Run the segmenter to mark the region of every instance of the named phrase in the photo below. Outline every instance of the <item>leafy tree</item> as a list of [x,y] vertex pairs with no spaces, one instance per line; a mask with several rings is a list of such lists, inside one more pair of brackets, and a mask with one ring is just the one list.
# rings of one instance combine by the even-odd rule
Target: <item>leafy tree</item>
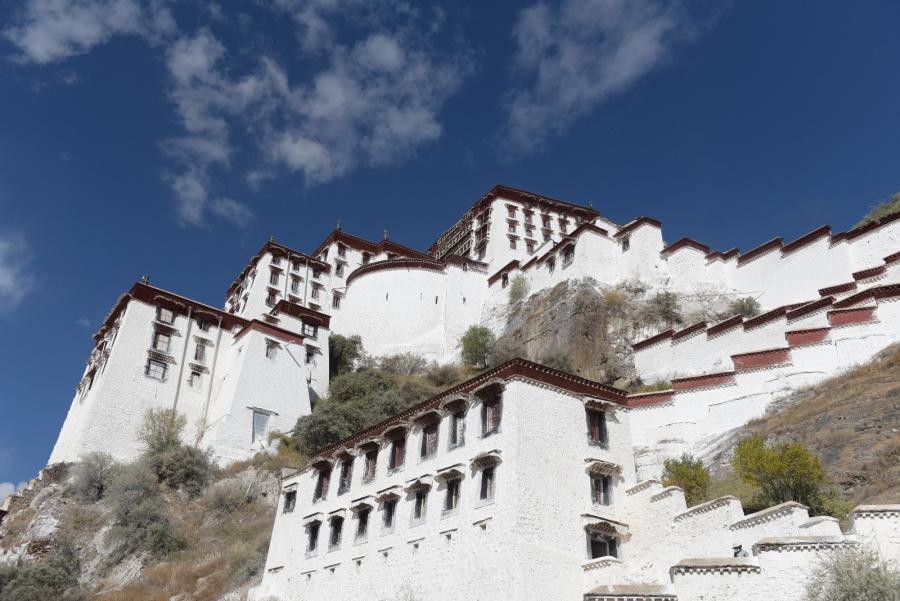
[[835,503],[834,494],[830,489],[830,482],[826,475],[820,458],[813,454],[801,443],[780,442],[768,447],[761,436],[756,435],[741,440],[737,446],[732,462],[732,468],[743,481],[756,487],[759,491],[760,502],[765,505],[772,505],[790,501],[798,502],[808,506],[814,514],[820,514],[835,510],[840,505]]
[[80,601],[85,598],[78,585],[79,562],[73,546],[67,541],[57,542],[50,557],[43,561],[32,561],[17,565],[11,564],[0,565],[0,598],[4,601],[31,601],[47,599],[58,601]]
[[522,300],[527,296],[529,289],[529,284],[527,279],[523,274],[518,274],[511,280],[508,292],[509,303],[514,304]]
[[678,486],[684,490],[686,502],[690,506],[706,501],[711,477],[709,471],[700,459],[685,452],[679,459],[667,459],[664,463],[664,468],[662,477],[664,486]]
[[363,357],[364,353],[361,337],[356,335],[346,337],[338,334],[332,334],[329,338],[329,356],[330,378],[352,371],[355,367],[357,362]]
[[888,564],[869,548],[859,547],[842,552],[826,554],[813,569],[806,586],[804,601],[900,601],[900,571]]
[[73,477],[72,490],[80,498],[89,503],[93,503],[102,499],[108,489],[117,465],[114,459],[109,453],[94,451],[83,456],[73,469]]
[[900,192],[897,192],[889,199],[874,206],[855,227],[860,227],[880,220],[896,213],[900,211]]
[[173,409],[147,409],[143,421],[138,431],[138,437],[145,446],[145,451],[149,456],[175,449],[182,445],[181,435],[186,425],[186,417]]
[[465,364],[476,366],[483,368],[487,368],[489,364],[489,358],[491,351],[496,343],[496,340],[493,334],[488,328],[482,326],[472,325],[461,338],[460,343],[462,348],[461,357]]
[[432,363],[424,374],[427,381],[434,386],[440,388],[448,387],[464,379],[462,371],[458,365],[454,364],[442,364]]

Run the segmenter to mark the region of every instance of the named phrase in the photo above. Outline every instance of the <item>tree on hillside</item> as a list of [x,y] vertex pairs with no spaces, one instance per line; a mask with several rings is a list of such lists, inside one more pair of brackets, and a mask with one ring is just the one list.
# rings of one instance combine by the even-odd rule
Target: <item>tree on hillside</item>
[[489,356],[496,342],[494,335],[489,329],[483,326],[472,325],[460,339],[462,361],[466,364],[476,366],[483,368],[487,368],[489,364]]
[[683,489],[688,506],[693,506],[706,500],[711,477],[709,471],[700,459],[694,457],[686,452],[679,459],[667,459],[664,463],[662,478],[663,486],[677,486]]
[[795,442],[782,442],[767,446],[761,436],[756,435],[741,440],[737,446],[732,462],[732,467],[737,475],[745,482],[756,487],[759,491],[760,503],[768,506],[790,501],[797,502],[808,506],[814,515],[845,512],[831,490],[831,483],[825,472],[820,458],[809,451],[805,445]]
[[669,328],[674,326],[683,324],[684,320],[679,305],[677,295],[671,292],[666,291],[664,292],[659,292],[648,300],[644,308],[644,318],[652,323],[660,323]]
[[889,199],[874,206],[855,227],[860,227],[880,220],[896,213],[900,212],[900,192],[897,192]]
[[759,303],[754,297],[741,297],[730,302],[725,315],[722,315],[722,318],[733,317],[731,316],[739,315],[746,319],[753,318],[760,314],[761,308]]
[[527,295],[529,290],[529,286],[527,278],[523,274],[518,274],[511,280],[508,292],[509,303],[514,304],[524,299]]
[[182,443],[181,436],[186,424],[186,418],[183,414],[179,414],[175,409],[148,409],[144,415],[144,419],[138,430],[137,437],[144,444],[146,455],[155,455],[178,448]]
[[358,362],[363,356],[364,352],[361,337],[357,335],[348,336],[344,336],[337,334],[332,334],[329,338],[328,342],[329,350],[329,360],[330,372],[329,377],[333,378],[338,375],[352,371]]

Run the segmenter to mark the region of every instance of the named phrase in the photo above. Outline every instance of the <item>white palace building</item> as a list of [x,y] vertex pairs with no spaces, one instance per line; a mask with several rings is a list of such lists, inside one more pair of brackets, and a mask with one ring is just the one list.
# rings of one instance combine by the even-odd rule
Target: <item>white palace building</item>
[[[866,361],[900,338],[900,215],[838,234],[825,225],[792,242],[777,238],[748,251],[718,251],[687,237],[666,245],[659,221],[643,216],[618,226],[592,208],[498,185],[476,203],[424,253],[385,239],[374,243],[336,229],[309,255],[269,240],[228,288],[223,309],[139,282],[119,299],[100,329],[49,462],[73,462],[88,451],[103,450],[127,461],[140,453],[135,431],[148,408],[173,408],[188,417],[190,441],[210,449],[222,464],[269,448],[269,433],[287,431],[327,392],[329,334],[360,335],[366,351],[374,357],[408,350],[440,362],[456,360],[458,339],[471,324],[501,328],[511,279],[523,275],[532,294],[567,280],[591,278],[600,288],[637,280],[654,289],[753,296],[764,309],[755,319],[734,318],[660,333],[633,345],[636,370],[644,381],[671,381],[672,389],[635,395],[520,359],[498,367],[320,452],[309,469],[285,479],[263,581],[253,595],[256,600],[555,600],[616,601],[801,599],[807,573],[822,556],[869,544],[889,560],[900,562],[900,505],[857,507],[849,534],[831,518],[810,518],[804,506],[791,503],[746,516],[738,499],[727,497],[688,509],[682,490],[658,483],[663,461],[686,451],[703,456],[724,434],[763,414],[772,401]],[[739,541],[750,557],[733,557],[731,543]]]

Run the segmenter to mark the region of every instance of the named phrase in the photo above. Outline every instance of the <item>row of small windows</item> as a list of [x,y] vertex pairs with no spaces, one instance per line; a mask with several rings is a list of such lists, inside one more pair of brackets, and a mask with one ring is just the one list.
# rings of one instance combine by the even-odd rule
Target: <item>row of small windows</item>
[[[389,432],[386,436],[389,442],[387,472],[389,474],[401,468],[406,460],[408,435],[405,429],[399,428]],[[502,403],[500,397],[483,401],[481,412],[481,437],[487,437],[499,431],[502,412]],[[435,414],[429,414],[431,417],[423,424],[420,436],[419,457],[425,459],[436,455],[438,448],[438,436],[440,420]],[[466,410],[460,409],[451,413],[449,417],[448,442],[448,451],[465,445],[465,424]],[[364,469],[361,482],[368,483],[376,477],[379,449],[375,443],[371,443],[363,455]],[[338,495],[343,494],[351,489],[355,458],[347,456],[339,463]],[[332,473],[332,467],[319,469],[313,502],[321,501],[327,497]]]
[[[409,499],[410,505],[410,527],[424,523],[427,517],[430,493],[430,487],[425,485],[412,492]],[[442,505],[442,515],[454,513],[459,508],[462,488],[462,475],[446,479]],[[478,490],[478,502],[487,503],[494,500],[496,488],[496,465],[489,465],[481,468]],[[383,534],[389,534],[394,530],[399,502],[399,496],[395,494],[381,500],[381,525]],[[367,504],[354,508],[356,524],[354,538],[354,542],[359,543],[367,540],[373,507]],[[328,551],[339,550],[342,540],[344,517],[337,514],[329,519]],[[314,553],[318,550],[321,521],[316,520],[307,524],[307,553]],[[285,493],[283,513],[292,513],[296,506],[296,489]]]

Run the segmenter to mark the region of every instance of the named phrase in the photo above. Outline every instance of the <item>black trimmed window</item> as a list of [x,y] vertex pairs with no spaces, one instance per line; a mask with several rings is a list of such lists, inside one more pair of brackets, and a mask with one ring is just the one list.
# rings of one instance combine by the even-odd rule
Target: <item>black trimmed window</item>
[[460,409],[451,413],[450,418],[448,437],[449,436],[448,448],[453,449],[465,445],[465,421],[466,413],[464,409]]
[[446,486],[444,508],[444,512],[450,512],[456,510],[459,505],[461,485],[461,478],[453,478],[446,481]]
[[317,338],[318,326],[309,322],[304,321],[302,324],[302,334],[304,337]]
[[173,310],[166,308],[162,306],[157,306],[157,321],[168,324],[173,324],[175,320],[175,313]]
[[355,542],[361,542],[367,540],[368,534],[369,519],[371,512],[371,507],[366,506],[359,509],[356,514],[357,522],[357,526],[355,536]]
[[494,499],[496,486],[496,468],[493,464],[489,466],[485,466],[481,471],[479,498],[484,501],[488,501]]
[[378,449],[374,448],[365,453],[365,465],[363,477],[363,482],[368,482],[374,479],[376,475],[378,455]]
[[350,488],[352,483],[353,463],[353,457],[346,457],[341,461],[340,468],[339,484],[337,493],[338,495],[346,493]]
[[398,499],[392,498],[385,501],[383,505],[383,512],[382,525],[385,530],[392,530],[395,524],[396,510],[398,503]]
[[591,492],[591,499],[593,504],[607,506],[611,504],[612,500],[613,480],[611,475],[597,474],[590,474]]
[[335,516],[330,519],[329,550],[330,551],[340,549],[344,518],[340,516]]
[[149,359],[145,368],[145,375],[152,378],[162,381],[166,380],[167,368],[169,366],[165,362],[154,359]]
[[296,490],[286,491],[284,495],[284,500],[282,513],[289,513],[293,512],[296,506],[297,492]]
[[586,408],[586,414],[588,433],[588,438],[590,443],[604,447],[608,447],[609,443],[606,412],[600,409],[592,408]]
[[420,458],[427,458],[436,454],[438,445],[438,433],[439,423],[436,419],[425,424],[422,429],[420,453]]
[[323,468],[318,471],[316,486],[314,492],[313,503],[317,502],[326,498],[330,482],[331,468]]
[[415,496],[413,500],[413,504],[412,520],[414,524],[424,521],[427,513],[427,506],[428,490],[424,489],[420,489],[415,492]]
[[317,550],[318,541],[321,522],[317,521],[307,524],[307,553],[311,553]]
[[165,332],[155,331],[153,338],[153,349],[163,353],[168,353],[170,348],[171,340],[171,336]]
[[482,406],[482,436],[485,437],[493,434],[499,431],[502,414],[502,401],[499,395],[493,398],[483,401]]

